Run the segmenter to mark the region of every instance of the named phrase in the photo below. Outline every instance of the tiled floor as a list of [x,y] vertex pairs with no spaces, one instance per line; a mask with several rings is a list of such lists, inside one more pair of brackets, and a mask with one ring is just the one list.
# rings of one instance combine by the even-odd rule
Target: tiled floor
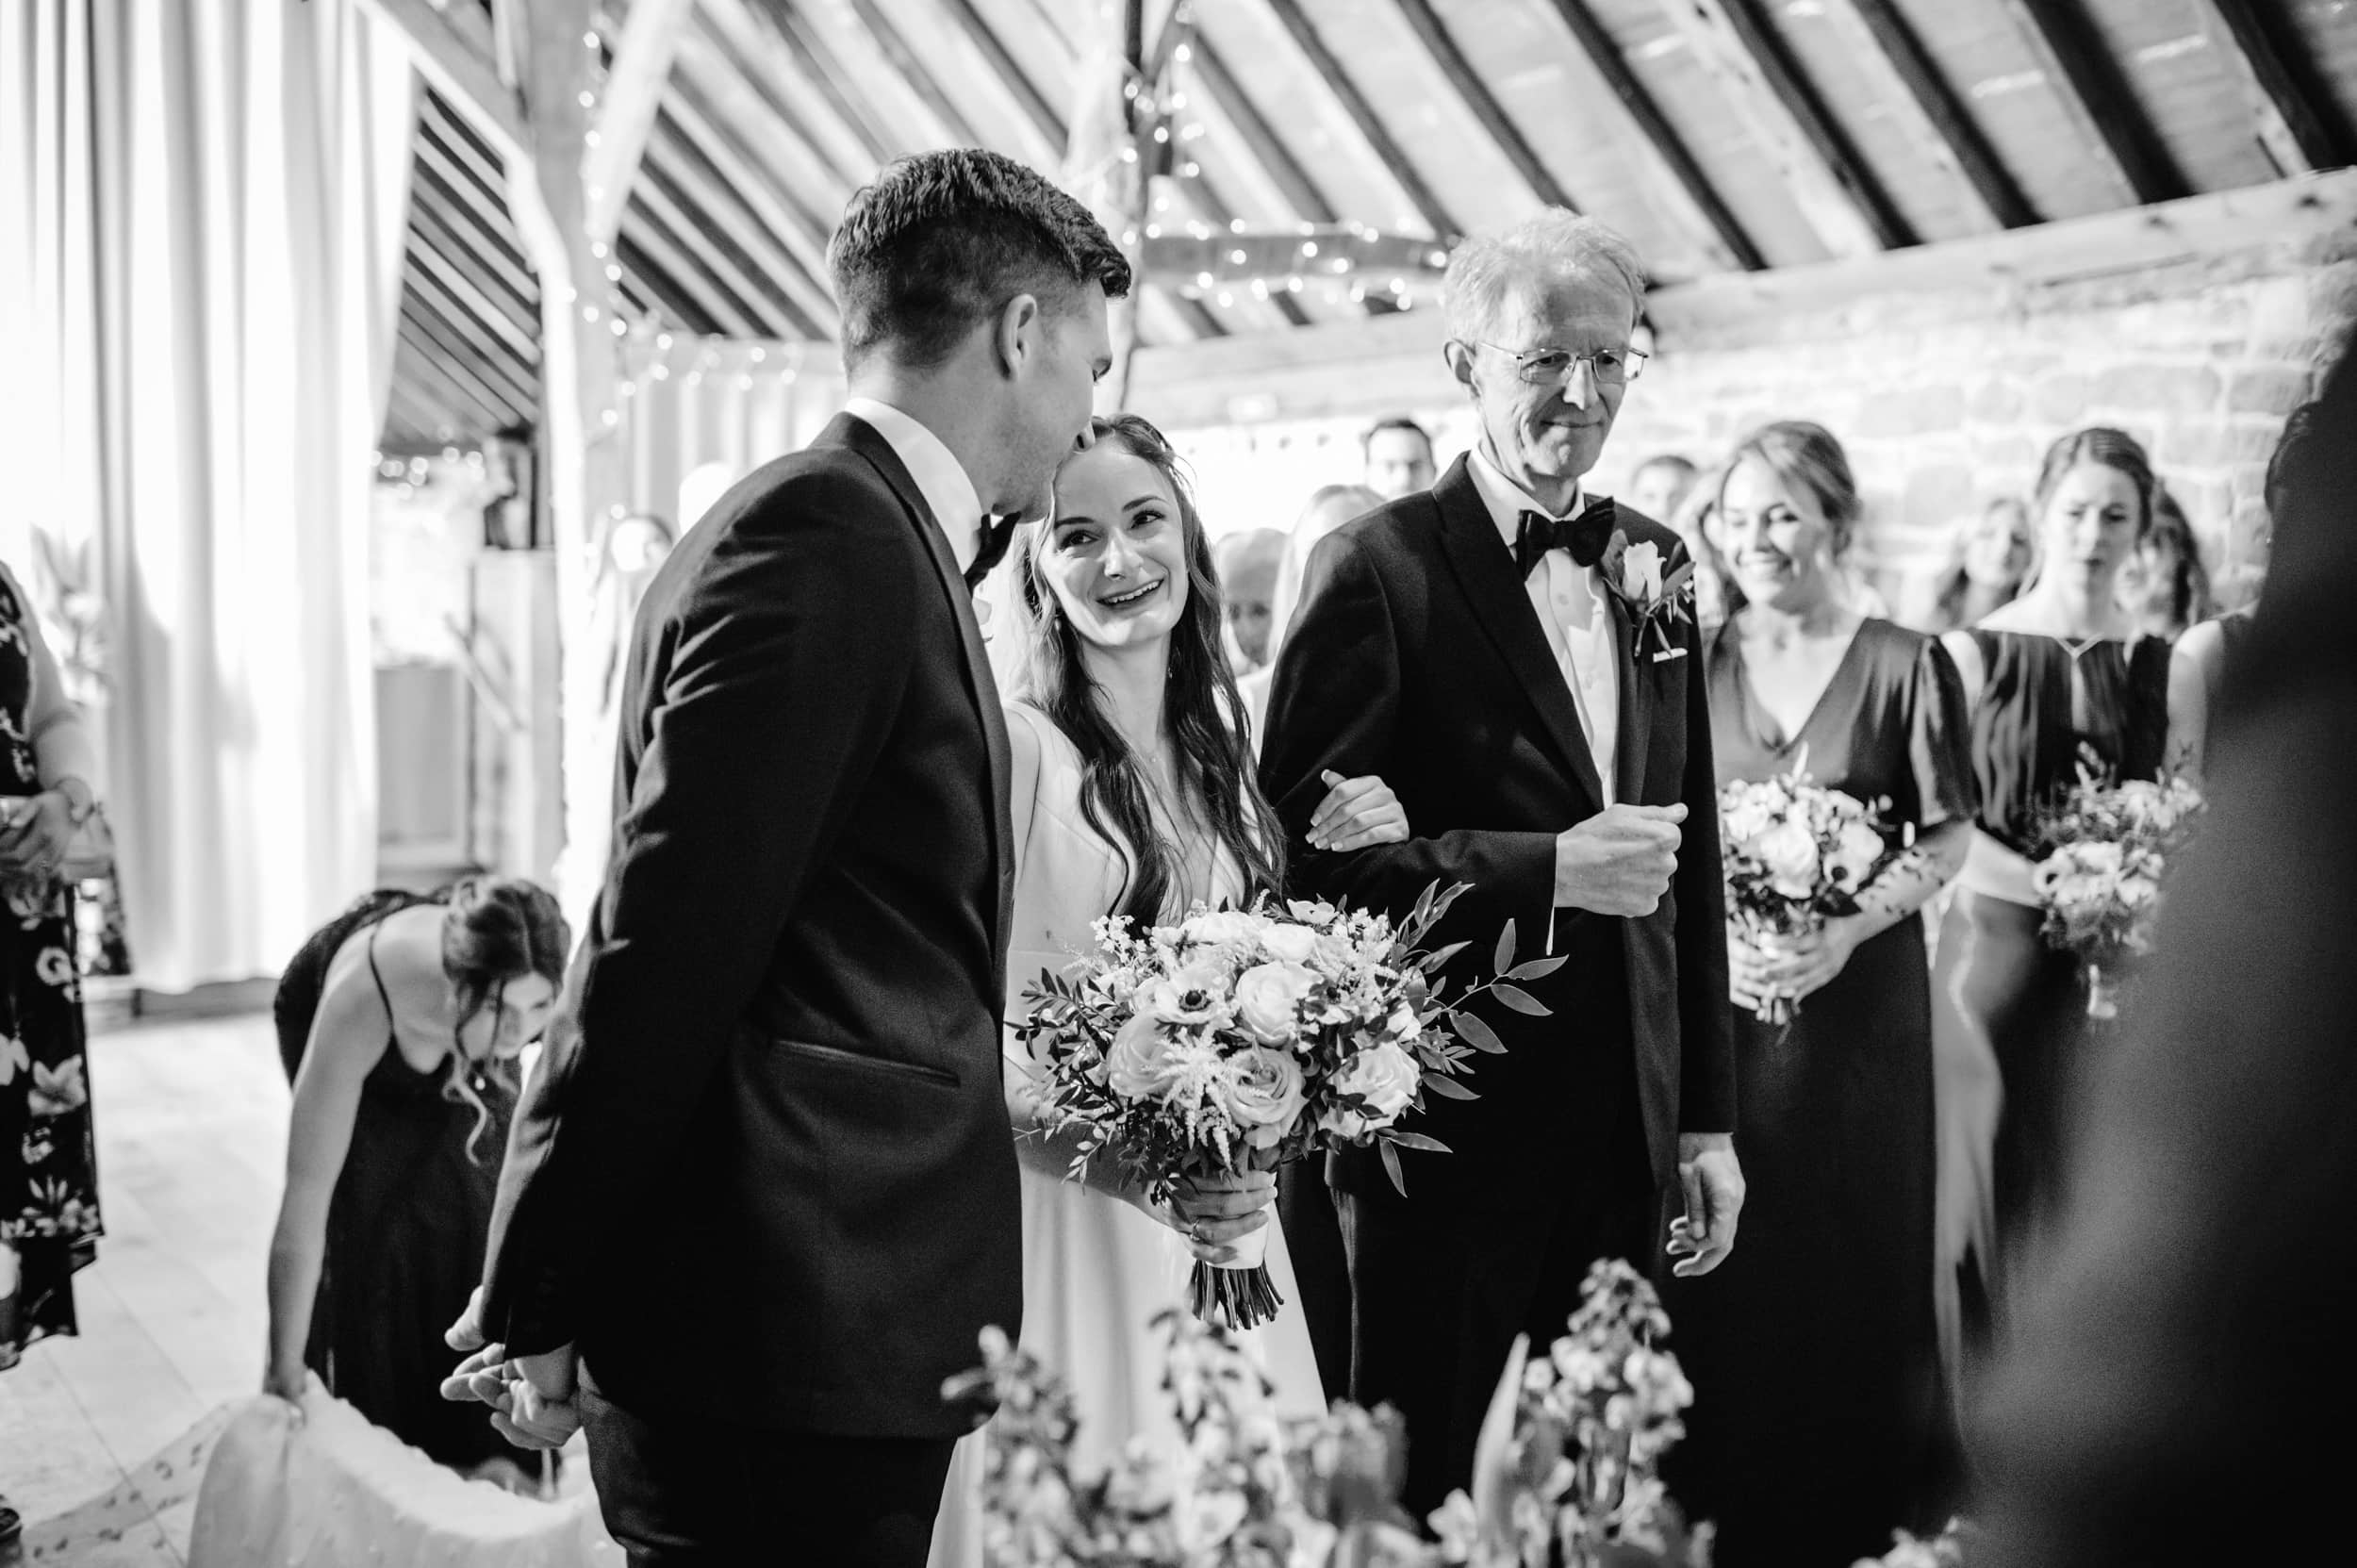
[[91,1038],[90,1072],[100,1144],[101,1198],[107,1231],[96,1264],[76,1278],[82,1337],[43,1341],[0,1379],[0,1488],[27,1518],[25,1564],[180,1565],[192,1507],[193,1488],[179,1443],[220,1407],[258,1390],[266,1329],[265,1265],[282,1172],[288,1095],[266,1017],[124,1027]]

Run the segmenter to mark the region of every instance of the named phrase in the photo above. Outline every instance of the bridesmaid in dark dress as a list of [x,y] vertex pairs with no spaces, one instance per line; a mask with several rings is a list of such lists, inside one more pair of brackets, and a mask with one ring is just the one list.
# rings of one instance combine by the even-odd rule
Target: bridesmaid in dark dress
[[[1887,1549],[1895,1527],[1921,1525],[1938,1404],[1931,1294],[1934,1154],[1928,962],[1919,911],[1960,864],[1973,803],[1961,688],[1937,640],[1847,609],[1837,564],[1859,504],[1842,448],[1818,425],[1770,424],[1737,446],[1719,496],[1719,542],[1745,602],[1706,650],[1714,752],[1722,780],[1758,780],[1803,768],[1817,784],[1879,801],[1894,837],[1911,828],[1920,858],[1888,867],[1860,894],[1860,914],[1831,921],[1819,935],[1762,949],[1730,927],[1739,1069],[1738,1143],[1749,1184],[1740,1245],[1714,1277],[1673,1285],[1674,1345],[1695,1390],[1680,1500],[1721,1527],[1718,1562],[1841,1565]],[[1771,992],[1800,1000],[1789,1026],[1759,1022],[1755,1005]]]
[[1971,706],[1971,752],[1982,801],[1965,868],[1938,937],[1936,1044],[1942,1066],[1941,1288],[1949,1291],[1954,1266],[1963,1265],[1962,1295],[1942,1304],[1949,1356],[2002,1329],[2008,1291],[2054,1217],[2065,1181],[2076,1084],[2100,1039],[2089,1029],[2086,994],[2074,959],[2045,945],[2030,871],[2039,813],[2075,782],[2085,755],[2122,777],[2155,777],[2168,748],[2168,644],[2138,633],[2117,590],[2119,575],[2151,520],[2154,476],[2142,447],[2119,431],[2092,427],[2062,437],[2046,455],[2035,499],[2041,559],[2030,588],[1975,628],[1946,635]]
[[443,901],[371,894],[306,942],[282,980],[277,1023],[293,1086],[287,1187],[272,1247],[268,1284],[272,1324],[264,1390],[299,1404],[311,1372],[330,1393],[441,1463],[516,1486],[526,1484],[514,1454],[474,1409],[442,1400],[437,1387],[460,1359],[443,1341],[479,1279],[499,1171],[518,1092],[514,1059],[545,1023],[568,956],[569,932],[552,896],[526,881],[481,878],[459,883]]

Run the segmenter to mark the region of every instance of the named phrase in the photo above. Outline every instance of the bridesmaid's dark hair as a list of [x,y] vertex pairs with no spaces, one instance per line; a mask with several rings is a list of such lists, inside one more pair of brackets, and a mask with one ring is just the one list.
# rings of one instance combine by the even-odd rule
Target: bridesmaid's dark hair
[[[1184,809],[1195,814],[1244,870],[1247,896],[1283,891],[1282,830],[1259,789],[1246,734],[1245,710],[1221,643],[1223,600],[1211,550],[1178,454],[1157,427],[1134,414],[1092,420],[1090,443],[1108,442],[1154,467],[1171,492],[1182,529],[1190,591],[1185,608],[1170,635],[1164,727],[1175,747]],[[1170,850],[1154,823],[1143,764],[1110,720],[1083,656],[1083,643],[1043,575],[1038,552],[1052,520],[1024,530],[1016,575],[1027,635],[1019,697],[1049,718],[1073,743],[1083,764],[1080,804],[1091,827],[1127,851],[1130,865],[1116,912],[1146,927],[1162,921],[1174,877]]]
[[471,1108],[477,1119],[468,1144],[468,1156],[474,1159],[476,1143],[491,1124],[490,1113],[470,1081],[476,1066],[510,1090],[517,1087],[514,1065],[493,1057],[478,1065],[468,1060],[460,1040],[465,1026],[487,1008],[501,1007],[506,983],[536,974],[559,986],[569,948],[569,929],[553,896],[529,880],[502,877],[470,877],[454,883],[444,896],[445,910],[441,930],[441,966],[456,1003],[450,1061],[442,1090],[444,1098]]

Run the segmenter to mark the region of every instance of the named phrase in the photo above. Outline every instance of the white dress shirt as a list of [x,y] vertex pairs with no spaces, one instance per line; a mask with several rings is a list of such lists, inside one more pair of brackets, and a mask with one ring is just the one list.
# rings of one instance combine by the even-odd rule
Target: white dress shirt
[[[1614,641],[1617,633],[1607,592],[1594,569],[1577,566],[1566,551],[1553,550],[1525,580],[1525,589],[1575,704],[1607,805],[1615,800],[1614,773],[1618,735],[1619,680]],[[1511,557],[1525,510],[1555,515],[1503,473],[1477,447],[1470,457],[1468,470]],[[1579,517],[1590,502],[1582,489],[1561,519]]]
[[871,397],[854,396],[846,400],[842,410],[865,422],[886,440],[911,475],[951,548],[962,573],[970,566],[980,553],[982,509],[976,487],[954,454],[926,426],[904,412]]

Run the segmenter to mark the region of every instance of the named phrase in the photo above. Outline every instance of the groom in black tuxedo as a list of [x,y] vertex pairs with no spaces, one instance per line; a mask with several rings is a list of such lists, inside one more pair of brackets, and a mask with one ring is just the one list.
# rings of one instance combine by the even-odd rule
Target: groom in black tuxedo
[[[1404,914],[1429,883],[1472,884],[1432,940],[1473,940],[1453,974],[1485,973],[1501,926],[1513,921],[1523,960],[1552,952],[1567,962],[1527,988],[1553,1011],[1539,1018],[1483,1005],[1505,1052],[1474,1057],[1473,1102],[1433,1098],[1410,1123],[1453,1151],[1404,1155],[1404,1198],[1371,1150],[1337,1154],[1326,1171],[1342,1221],[1351,1285],[1352,1398],[1397,1405],[1409,1421],[1408,1505],[1421,1515],[1467,1480],[1481,1416],[1518,1331],[1541,1347],[1562,1332],[1591,1262],[1618,1255],[1650,1270],[1662,1253],[1664,1197],[1683,1197],[1666,1246],[1681,1275],[1713,1269],[1733,1245],[1743,1186],[1733,1147],[1735,1080],[1710,735],[1692,601],[1649,590],[1647,558],[1673,573],[1685,553],[1670,530],[1582,490],[1641,356],[1630,350],[1643,283],[1626,241],[1596,223],[1552,210],[1504,235],[1465,240],[1448,265],[1448,361],[1479,417],[1480,443],[1433,485],[1345,525],[1319,545],[1274,676],[1261,778],[1290,833],[1294,892]],[[1329,775],[1381,774],[1408,809],[1411,839],[1342,854],[1310,848],[1310,819]]]
[[751,473],[688,533],[648,589],[627,670],[612,862],[508,1150],[475,1329],[488,1345],[452,1387],[493,1398],[501,1429],[530,1445],[560,1441],[579,1413],[606,1524],[637,1566],[769,1561],[921,1566],[954,1441],[972,1422],[942,1402],[943,1379],[976,1363],[984,1326],[1019,1329],[1018,1179],[1000,1079],[1003,969],[1013,881],[1003,720],[968,593],[1088,424],[1094,381],[1111,365],[1106,304],[1131,282],[1117,248],[1082,206],[1019,164],[976,149],[902,159],[854,197],[829,251],[851,399],[812,446]]

